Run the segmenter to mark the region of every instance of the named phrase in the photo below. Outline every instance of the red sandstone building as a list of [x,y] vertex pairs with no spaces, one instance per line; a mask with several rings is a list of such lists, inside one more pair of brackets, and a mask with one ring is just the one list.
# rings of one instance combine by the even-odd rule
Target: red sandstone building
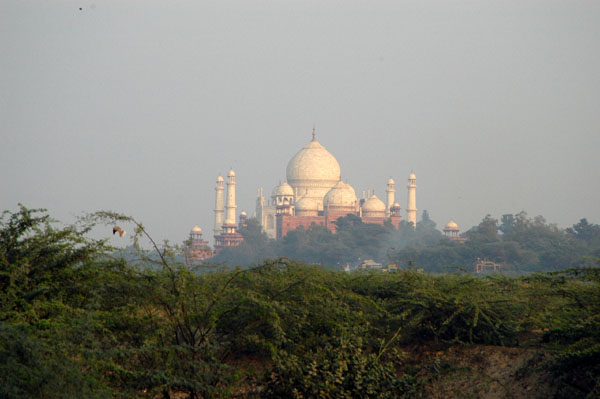
[[184,255],[187,263],[201,261],[205,260],[213,256],[213,252],[208,245],[208,241],[204,240],[202,236],[202,230],[199,226],[195,226],[190,232],[189,239],[184,243],[185,245]]

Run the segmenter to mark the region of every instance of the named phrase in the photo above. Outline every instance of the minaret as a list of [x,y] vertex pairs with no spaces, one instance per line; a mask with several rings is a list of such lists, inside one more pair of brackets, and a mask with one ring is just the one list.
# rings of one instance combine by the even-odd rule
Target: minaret
[[[236,212],[235,187],[236,183],[235,178],[235,172],[231,169],[226,177],[228,177],[227,184],[227,196],[225,220],[222,225],[222,229],[220,234],[215,236],[215,251],[217,254],[225,247],[229,247],[238,246],[243,240],[243,236],[237,232],[237,227],[235,214]],[[221,181],[221,199],[222,197],[222,183]]]
[[257,189],[256,207],[255,211],[256,217],[260,224],[263,228],[266,228],[266,225],[264,216],[263,211],[265,203],[265,200],[262,187]]
[[221,234],[224,217],[224,180],[222,176],[218,176],[216,182],[216,187],[215,189],[216,193],[215,208],[214,236]]
[[395,199],[395,184],[394,180],[390,177],[387,184],[387,188],[386,190],[387,196],[386,217],[390,217],[390,208],[394,205]]
[[236,184],[235,177],[235,173],[232,168],[228,173],[227,188],[227,192],[226,215],[224,225],[236,225],[236,197],[235,188]]
[[413,227],[416,227],[416,215],[417,211],[416,204],[416,176],[411,170],[411,172],[408,178],[408,198],[406,212],[407,210],[407,220],[409,223],[413,223]]

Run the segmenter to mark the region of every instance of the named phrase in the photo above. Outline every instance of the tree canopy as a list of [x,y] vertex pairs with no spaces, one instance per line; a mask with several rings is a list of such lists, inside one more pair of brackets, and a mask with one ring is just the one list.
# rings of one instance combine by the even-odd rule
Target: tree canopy
[[316,224],[291,231],[282,239],[276,241],[269,239],[255,219],[248,219],[248,226],[240,230],[245,240],[239,247],[225,249],[210,263],[236,265],[246,267],[259,264],[267,258],[285,257],[308,263],[340,268],[345,265],[355,265],[366,259],[372,259],[381,263],[395,263],[403,267],[417,267],[429,272],[446,272],[450,270],[472,270],[479,259],[486,259],[502,265],[503,270],[517,274],[535,271],[554,270],[590,265],[589,259],[600,257],[600,226],[582,219],[571,228],[561,229],[539,216],[531,218],[524,212],[502,215],[500,221],[490,215],[486,215],[479,224],[463,234],[466,242],[456,242],[445,237],[436,227],[428,212],[424,211],[422,220],[414,227],[403,221],[396,230],[391,224],[381,225],[363,223],[359,217],[351,214],[336,220],[337,233],[332,233],[324,227]]

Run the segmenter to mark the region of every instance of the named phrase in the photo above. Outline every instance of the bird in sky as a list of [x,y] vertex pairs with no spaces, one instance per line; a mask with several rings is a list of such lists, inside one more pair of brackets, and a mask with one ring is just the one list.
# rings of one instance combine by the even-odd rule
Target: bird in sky
[[122,237],[126,234],[126,230],[125,232],[121,227],[115,225],[113,228],[113,235],[118,232],[119,236]]

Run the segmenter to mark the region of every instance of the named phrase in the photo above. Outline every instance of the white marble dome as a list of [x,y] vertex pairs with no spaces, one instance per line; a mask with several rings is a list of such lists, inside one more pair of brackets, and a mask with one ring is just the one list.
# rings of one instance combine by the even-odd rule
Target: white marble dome
[[308,183],[318,183],[329,184],[331,188],[341,179],[341,173],[339,164],[333,155],[326,150],[318,141],[313,140],[298,152],[289,162],[287,166],[286,173],[287,180],[292,187]]
[[202,233],[202,229],[198,226],[196,224],[196,227],[195,225],[191,231],[192,234],[200,234]]
[[349,185],[340,180],[334,187],[329,190],[324,199],[324,205],[327,209],[327,207],[355,207],[357,202],[357,198],[354,189]]
[[273,192],[273,196],[292,196],[294,195],[294,191],[292,187],[286,182],[284,182],[284,183],[276,187]]
[[287,181],[294,190],[295,195],[299,197],[310,197],[318,201],[318,210],[323,210],[323,200],[325,195],[341,178],[341,173],[339,164],[333,155],[326,150],[316,139],[314,139],[291,158],[287,166],[286,173]]
[[[366,200],[362,207],[363,212],[368,213],[378,213],[383,212],[384,214],[386,210],[386,206],[374,193],[371,197]],[[373,216],[375,215],[370,215]]]
[[310,197],[304,197],[300,199],[294,204],[296,212],[301,211],[317,211],[319,206],[319,205],[318,201]]

